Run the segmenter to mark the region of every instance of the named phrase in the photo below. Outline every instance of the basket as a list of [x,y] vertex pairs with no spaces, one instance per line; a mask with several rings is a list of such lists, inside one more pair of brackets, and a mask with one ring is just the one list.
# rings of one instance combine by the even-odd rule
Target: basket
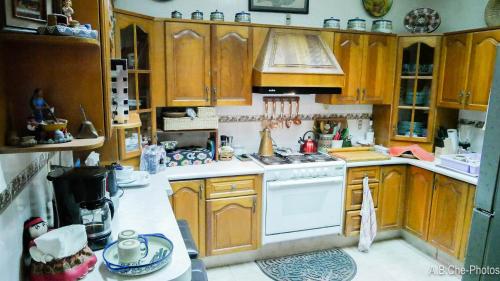
[[212,117],[217,116],[215,107],[198,107],[198,117],[201,118]]
[[178,118],[171,118],[163,117],[164,123],[163,129],[166,131],[190,130],[211,129],[218,129],[218,119],[217,115],[212,117],[200,117],[192,119],[188,117]]

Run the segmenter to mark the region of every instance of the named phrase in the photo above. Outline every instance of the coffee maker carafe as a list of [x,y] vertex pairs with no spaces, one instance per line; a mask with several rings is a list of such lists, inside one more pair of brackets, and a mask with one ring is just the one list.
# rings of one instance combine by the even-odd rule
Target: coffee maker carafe
[[111,200],[105,197],[107,173],[106,168],[96,167],[80,167],[76,168],[58,167],[48,174],[47,178],[53,182],[54,192],[55,193],[57,226],[59,227],[74,224],[85,224],[89,246],[93,250],[102,249],[109,242],[111,231],[111,219],[114,213],[114,208]]

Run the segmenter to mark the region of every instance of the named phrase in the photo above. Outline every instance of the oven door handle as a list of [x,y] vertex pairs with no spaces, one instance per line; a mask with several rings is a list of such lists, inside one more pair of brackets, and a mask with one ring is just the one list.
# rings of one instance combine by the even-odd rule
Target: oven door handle
[[312,178],[293,180],[280,181],[268,182],[267,184],[268,188],[276,188],[292,186],[311,184],[333,183],[343,183],[345,177],[339,176],[336,177]]

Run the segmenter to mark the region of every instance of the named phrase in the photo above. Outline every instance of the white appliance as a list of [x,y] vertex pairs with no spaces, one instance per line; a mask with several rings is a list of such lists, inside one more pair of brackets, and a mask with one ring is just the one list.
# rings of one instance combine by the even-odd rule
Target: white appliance
[[263,232],[262,243],[265,244],[324,235],[342,233],[344,186],[346,167],[345,162],[322,154],[317,154],[317,157],[313,156],[292,157],[292,161],[278,161],[286,156],[273,159],[252,156],[264,167],[263,204]]

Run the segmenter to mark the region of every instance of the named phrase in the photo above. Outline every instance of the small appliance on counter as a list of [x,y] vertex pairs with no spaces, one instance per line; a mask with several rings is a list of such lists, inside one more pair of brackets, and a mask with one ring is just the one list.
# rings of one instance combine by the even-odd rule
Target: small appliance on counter
[[55,192],[57,227],[75,224],[83,224],[86,230],[89,246],[93,250],[98,250],[103,248],[109,241],[111,233],[111,220],[114,214],[114,206],[111,200],[105,196],[106,192],[106,184],[108,173],[107,168],[97,167],[80,167],[76,168],[62,167],[57,167],[48,174],[47,179],[53,182],[54,194]]

